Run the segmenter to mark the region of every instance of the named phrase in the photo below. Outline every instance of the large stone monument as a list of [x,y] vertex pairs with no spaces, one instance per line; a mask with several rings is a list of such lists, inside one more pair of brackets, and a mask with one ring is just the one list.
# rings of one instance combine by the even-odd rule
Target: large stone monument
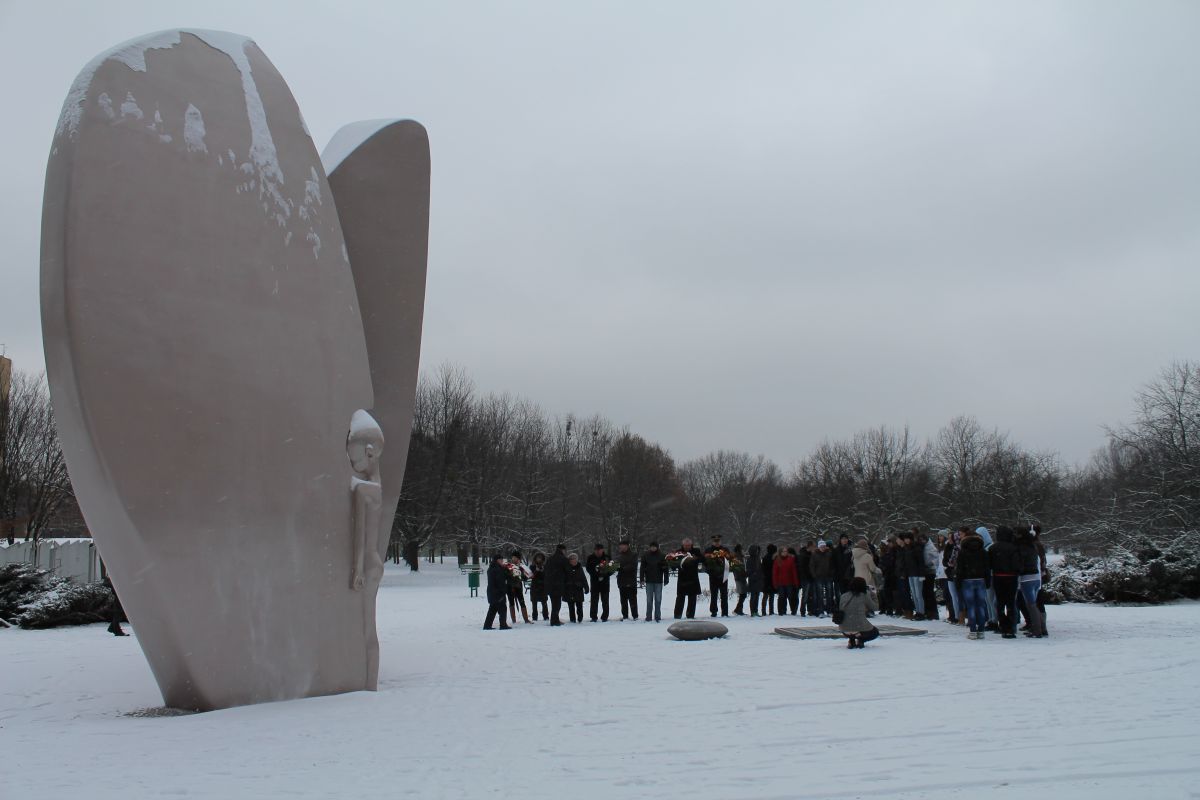
[[349,125],[334,138],[324,166],[281,74],[250,39],[209,31],[170,31],[136,39],[96,58],[81,72],[70,92],[54,137],[45,188],[42,240],[43,329],[51,393],[75,493],[168,706],[201,709],[377,688],[375,598],[404,469],[418,364],[428,231],[429,155],[424,129],[410,121]]

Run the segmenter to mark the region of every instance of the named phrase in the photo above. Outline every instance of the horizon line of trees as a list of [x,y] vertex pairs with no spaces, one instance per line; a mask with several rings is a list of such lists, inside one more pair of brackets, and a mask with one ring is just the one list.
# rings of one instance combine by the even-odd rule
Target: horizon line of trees
[[663,447],[601,416],[551,416],[529,400],[479,392],[463,369],[445,364],[422,378],[417,393],[413,437],[392,539],[407,552],[457,551],[458,556],[513,549],[549,551],[558,541],[582,552],[598,541],[610,549],[623,538],[639,549],[653,539],[669,547],[686,535],[699,541],[720,532],[727,543],[795,543],[803,539],[847,534],[875,539],[908,528],[934,529],[983,524],[1040,524],[1049,543],[1100,552],[1136,540],[1162,543],[1196,527],[1200,516],[1200,363],[1174,363],[1136,394],[1133,422],[1106,430],[1107,442],[1084,467],[1068,467],[1054,452],[1029,449],[967,415],[954,418],[929,440],[917,440],[907,428],[875,427],[843,439],[826,439],[786,473],[766,456],[722,449],[678,464]]
[[[447,364],[422,377],[417,389],[413,428],[401,498],[393,526],[393,544],[404,553],[454,552],[462,559],[496,550],[551,550],[559,541],[583,552],[599,541],[611,549],[623,538],[639,549],[655,539],[668,548],[686,535],[701,541],[720,532],[728,543],[795,543],[820,536],[865,535],[873,539],[907,528],[933,529],[982,524],[1040,524],[1050,544],[1100,551],[1135,542],[1164,543],[1197,528],[1200,520],[1200,362],[1177,362],[1136,393],[1132,422],[1106,430],[1107,442],[1084,467],[1067,467],[1055,453],[1029,449],[969,416],[956,417],[929,439],[919,440],[906,428],[874,427],[844,439],[827,439],[786,472],[765,456],[724,449],[677,464],[665,448],[602,416],[551,415],[528,399],[480,392],[462,368]],[[43,376],[15,371],[9,396],[0,406],[0,536],[37,539],[71,512],[74,502]]]

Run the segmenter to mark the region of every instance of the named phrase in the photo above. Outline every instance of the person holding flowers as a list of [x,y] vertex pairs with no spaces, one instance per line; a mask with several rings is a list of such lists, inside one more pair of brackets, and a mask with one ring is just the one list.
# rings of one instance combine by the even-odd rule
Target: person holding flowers
[[593,554],[588,556],[585,565],[586,571],[591,583],[590,618],[592,622],[598,622],[598,607],[602,605],[601,621],[607,622],[609,618],[610,579],[609,560],[602,543],[596,543]]
[[530,620],[524,597],[524,590],[525,582],[532,578],[532,573],[524,563],[521,551],[512,551],[507,567],[510,574],[508,594],[509,606],[512,621],[515,625],[517,618],[517,611],[519,607],[525,623],[530,624]]
[[712,543],[704,552],[705,560],[709,581],[711,617],[717,617],[719,597],[721,617],[728,617],[728,579],[727,562],[731,554],[722,546],[720,534],[714,534],[711,538]]
[[735,589],[738,599],[734,612],[735,615],[744,615],[743,608],[747,593],[747,570],[741,544],[739,543],[734,546],[733,552],[729,560],[729,568],[735,582]]
[[703,554],[694,545],[690,538],[685,538],[682,542],[678,566],[676,599],[674,611],[674,619],[682,619],[686,602],[686,615],[688,619],[694,619],[697,598],[701,591],[699,571],[704,559]]

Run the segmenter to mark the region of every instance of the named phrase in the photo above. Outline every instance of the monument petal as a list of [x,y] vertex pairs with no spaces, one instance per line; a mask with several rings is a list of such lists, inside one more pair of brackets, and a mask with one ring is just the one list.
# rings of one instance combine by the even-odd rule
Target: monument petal
[[[48,377],[69,471],[83,511],[168,706],[201,709],[376,688],[374,605],[379,576],[371,571],[355,586],[356,511],[382,531],[394,512],[375,508],[372,473],[350,463],[367,439],[348,437],[354,419],[377,406],[359,298],[334,194],[292,94],[274,66],[251,40],[228,33],[183,30],[145,36],[95,58],[82,72],[69,93],[52,146],[43,208],[42,307]],[[382,483],[402,473],[413,400],[393,397],[410,383],[405,376],[382,383],[390,412],[377,411],[394,462],[383,464]],[[405,368],[415,372],[424,284],[423,241],[418,295],[410,279],[400,309],[415,309],[415,344],[405,341]],[[428,158],[426,145],[424,218],[428,215]]]

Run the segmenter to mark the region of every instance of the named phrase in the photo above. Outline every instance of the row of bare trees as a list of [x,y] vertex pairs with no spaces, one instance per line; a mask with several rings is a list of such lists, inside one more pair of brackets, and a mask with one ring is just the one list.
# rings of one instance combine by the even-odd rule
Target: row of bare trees
[[[930,440],[919,440],[906,429],[872,428],[846,439],[825,441],[785,473],[765,456],[723,450],[677,465],[665,449],[602,417],[551,416],[529,400],[479,393],[463,370],[447,365],[420,381],[403,492],[392,532],[396,544],[411,548],[481,553],[511,547],[548,550],[558,541],[583,551],[599,540],[611,548],[623,538],[640,548],[653,539],[668,545],[687,535],[703,540],[719,532],[730,542],[790,542],[816,535],[866,534],[874,538],[903,528],[988,523],[1040,523],[1048,537],[1070,545],[1104,549],[1136,539],[1162,542],[1200,526],[1200,363],[1174,363],[1136,394],[1133,420],[1108,430],[1107,443],[1084,469],[1069,468],[1052,452],[1030,450],[970,417],[954,418]],[[72,498],[44,378],[16,372],[6,401],[0,404],[0,536],[38,537]]]
[[1049,539],[1067,545],[1103,548],[1132,537],[1164,538],[1197,526],[1200,491],[1200,366],[1177,363],[1140,392],[1133,422],[1108,432],[1108,444],[1085,469],[1069,468],[1052,452],[1029,449],[966,415],[952,420],[930,440],[919,440],[906,429],[873,428],[843,440],[826,440],[786,473],[764,456],[723,450],[677,465],[664,449],[602,418],[552,417],[527,401],[479,394],[463,371],[445,366],[419,386],[413,443],[394,535],[403,542],[480,551],[512,547],[547,550],[559,540],[578,550],[627,538],[638,548],[652,539],[674,544],[685,534],[701,540],[720,532],[727,542],[795,541],[820,535],[865,534],[874,538],[908,527],[934,528],[965,524],[1040,524]]

